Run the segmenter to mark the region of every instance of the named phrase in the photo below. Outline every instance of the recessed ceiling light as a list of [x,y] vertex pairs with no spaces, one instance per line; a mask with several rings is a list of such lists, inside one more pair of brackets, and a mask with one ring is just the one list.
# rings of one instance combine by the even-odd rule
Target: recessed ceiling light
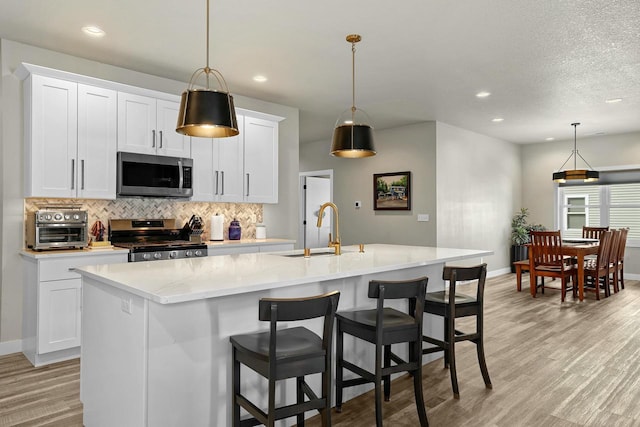
[[266,82],[268,80],[267,77],[266,77],[262,75],[257,75],[253,77],[253,80],[260,83]]
[[617,103],[622,101],[624,99],[622,98],[613,98],[605,100],[606,103]]
[[504,121],[504,118],[498,117],[494,118],[493,117],[492,122],[500,122]]
[[478,92],[475,96],[479,98],[485,98],[491,95],[491,93],[486,91],[480,91],[482,92]]
[[100,28],[100,27],[90,25],[88,26],[82,27],[82,31],[86,34],[93,37],[101,37],[105,35],[105,31]]
[[552,137],[548,137],[544,139],[547,141],[552,141],[556,138]]

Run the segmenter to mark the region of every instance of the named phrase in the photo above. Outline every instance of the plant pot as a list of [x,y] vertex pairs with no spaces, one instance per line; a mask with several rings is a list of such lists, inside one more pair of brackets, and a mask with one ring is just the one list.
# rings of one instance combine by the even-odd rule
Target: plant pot
[[515,266],[512,264],[517,261],[524,260],[528,259],[528,246],[524,245],[512,245],[510,252],[510,258],[511,262],[510,265],[512,273],[515,273]]

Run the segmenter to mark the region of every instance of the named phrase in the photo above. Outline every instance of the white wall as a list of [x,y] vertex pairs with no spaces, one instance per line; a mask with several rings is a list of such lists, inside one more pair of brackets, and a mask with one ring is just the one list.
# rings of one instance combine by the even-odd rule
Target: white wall
[[510,227],[511,217],[520,206],[520,149],[517,145],[438,122],[437,127],[437,215],[438,219],[437,246],[494,250],[495,254],[484,259],[490,271],[509,269]]
[[[327,140],[306,144],[300,147],[300,172],[330,169],[334,169],[334,201],[340,210],[340,231],[343,244],[374,243],[389,243],[434,246],[436,242],[436,200],[435,181],[436,175],[435,154],[435,121],[385,130],[375,130],[376,156],[360,159],[349,159],[333,157],[329,153],[331,142]],[[412,171],[411,183],[412,211],[373,211],[373,173]],[[427,222],[417,222],[417,213],[430,214],[431,220]],[[361,209],[355,209],[355,201],[362,201]]]
[[[187,88],[187,83],[145,74],[2,39],[0,43],[0,63],[2,74],[2,96],[0,105],[2,130],[0,143],[2,151],[2,213],[1,236],[2,273],[0,285],[0,352],[3,344],[21,340],[22,301],[22,277],[21,264],[18,252],[23,247],[23,227],[24,205],[23,194],[22,103],[22,83],[13,74],[21,62],[25,62],[75,73],[178,95]],[[289,219],[298,216],[297,184],[298,180],[298,139],[299,122],[297,109],[244,97],[234,94],[236,107],[259,111],[285,117],[280,124],[279,138],[280,146],[280,167],[279,204],[264,206],[264,221],[269,227],[271,236],[295,239],[298,231]]]
[[[541,223],[550,228],[554,228],[554,207],[555,185],[552,179],[552,173],[557,170],[571,153],[573,149],[573,139],[567,140],[524,145],[522,149],[523,196],[522,204],[530,210],[530,222]],[[640,132],[626,134],[583,137],[578,136],[577,145],[578,151],[596,171],[599,167],[615,167],[640,164]],[[626,248],[625,274],[640,274],[640,248]],[[573,169],[573,161],[571,160],[566,168]],[[586,167],[578,161],[578,168]]]

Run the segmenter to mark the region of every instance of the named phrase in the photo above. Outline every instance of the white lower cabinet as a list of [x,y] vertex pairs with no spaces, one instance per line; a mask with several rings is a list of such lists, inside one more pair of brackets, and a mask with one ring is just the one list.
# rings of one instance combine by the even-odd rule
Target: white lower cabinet
[[127,262],[127,251],[121,251],[108,254],[89,254],[60,257],[43,255],[27,255],[23,252],[24,274],[25,279],[23,301],[23,353],[35,367],[63,360],[79,357],[81,341],[81,313],[82,289],[80,276],[69,269],[81,266]]
[[294,242],[289,243],[259,243],[235,244],[234,243],[222,245],[208,246],[208,256],[227,255],[247,253],[290,251],[294,249]]

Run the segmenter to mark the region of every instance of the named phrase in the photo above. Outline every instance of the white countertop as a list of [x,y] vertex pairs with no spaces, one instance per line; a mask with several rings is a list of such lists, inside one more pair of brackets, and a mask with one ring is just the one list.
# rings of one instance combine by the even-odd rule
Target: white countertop
[[[316,255],[309,258],[281,256],[284,254],[298,254],[302,251],[294,251],[274,253],[256,253],[148,262],[89,266],[76,269],[79,274],[161,304],[176,303],[283,287],[428,265],[491,255],[493,251],[376,244],[365,245],[365,253],[359,253],[357,246],[344,246],[342,255]],[[327,251],[323,248],[311,252]]]
[[37,251],[29,249],[24,249],[20,251],[21,255],[27,258],[40,259],[47,259],[71,257],[82,256],[93,256],[106,255],[118,253],[128,253],[130,249],[122,248],[113,247],[109,248],[92,249],[90,248],[76,249],[57,249],[53,250]]
[[295,240],[275,238],[256,239],[254,238],[248,238],[244,239],[236,240],[212,241],[207,241],[203,242],[211,249],[214,249],[219,247],[252,246],[272,245],[285,244],[295,244]]

